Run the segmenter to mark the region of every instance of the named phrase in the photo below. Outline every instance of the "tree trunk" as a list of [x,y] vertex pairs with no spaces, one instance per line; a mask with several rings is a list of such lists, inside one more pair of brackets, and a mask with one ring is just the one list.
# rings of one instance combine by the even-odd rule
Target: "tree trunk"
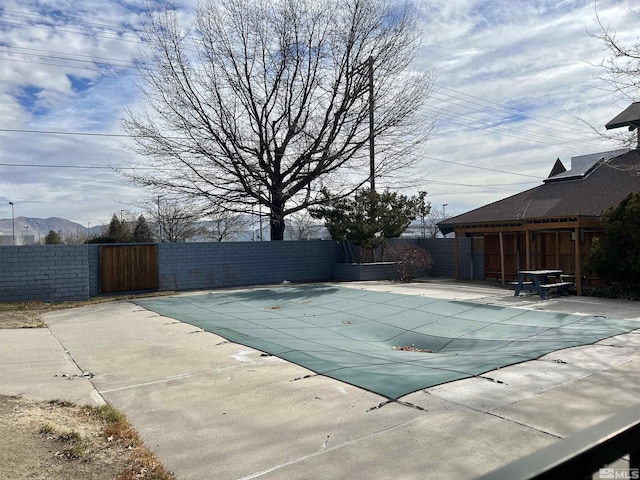
[[274,195],[270,212],[270,237],[271,241],[280,241],[284,240],[284,235],[285,225],[283,211],[284,213],[284,201],[278,198]]

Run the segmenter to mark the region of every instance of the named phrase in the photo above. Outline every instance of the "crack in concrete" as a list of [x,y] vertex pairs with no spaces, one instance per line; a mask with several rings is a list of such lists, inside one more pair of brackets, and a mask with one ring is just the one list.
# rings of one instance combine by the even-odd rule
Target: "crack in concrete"
[[286,467],[329,452],[375,437],[383,433],[405,427],[407,426],[424,420],[423,416],[418,418],[399,424],[388,427],[383,429],[342,443],[338,445],[332,446],[325,449],[321,449],[317,451],[283,463],[237,478],[236,480],[252,480]]
[[[71,353],[51,328],[48,328],[49,332],[56,340],[60,346],[63,350],[65,355],[78,369],[83,374],[79,377],[85,379],[92,385],[93,391],[89,394],[98,404],[102,403],[102,404],[106,405],[107,403],[101,392],[97,388],[92,379],[95,375],[92,373],[90,373],[80,366]],[[85,374],[89,373],[89,375]]]
[[368,392],[364,392],[360,397],[355,400],[342,416],[337,423],[325,438],[324,442],[321,446],[320,450],[326,450],[328,447],[328,443],[333,435],[336,431],[342,424],[345,418],[348,417],[351,412],[364,396]]
[[295,379],[290,380],[290,382],[298,381],[301,380],[318,376],[320,376],[320,374],[309,374],[304,376],[293,378]]
[[561,439],[565,438],[558,434],[538,428],[523,422],[507,417],[499,415],[491,411],[483,412],[496,418],[510,422],[514,424],[519,425],[536,432],[551,436],[556,439]]

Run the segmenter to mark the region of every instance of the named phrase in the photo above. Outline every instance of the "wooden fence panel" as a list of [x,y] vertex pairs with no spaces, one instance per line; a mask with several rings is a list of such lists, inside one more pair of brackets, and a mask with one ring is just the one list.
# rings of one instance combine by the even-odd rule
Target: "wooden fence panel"
[[107,246],[100,246],[99,250],[100,264],[100,293],[157,289],[159,285],[158,252],[157,245],[111,245]]

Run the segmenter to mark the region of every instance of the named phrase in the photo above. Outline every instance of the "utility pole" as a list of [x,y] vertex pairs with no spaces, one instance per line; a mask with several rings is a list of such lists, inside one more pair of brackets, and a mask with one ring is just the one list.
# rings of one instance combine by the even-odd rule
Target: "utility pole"
[[366,61],[357,66],[354,70],[354,72],[361,73],[365,68],[367,69],[368,87],[368,97],[369,129],[369,134],[368,138],[369,142],[369,153],[370,173],[369,177],[370,183],[370,189],[373,194],[375,191],[375,156],[374,133],[374,110],[375,106],[374,101],[374,58],[370,55]]
[[15,222],[14,203],[12,202],[8,202],[10,206],[11,204],[12,214],[12,245],[15,246],[15,239],[16,241],[15,232]]
[[161,198],[159,194],[157,197],[157,202],[158,232],[158,243],[162,243],[162,226],[161,215],[160,200]]
[[367,63],[368,63],[369,89],[369,146],[370,168],[370,184],[371,194],[375,193],[375,159],[374,136],[374,60],[373,56],[369,56]]

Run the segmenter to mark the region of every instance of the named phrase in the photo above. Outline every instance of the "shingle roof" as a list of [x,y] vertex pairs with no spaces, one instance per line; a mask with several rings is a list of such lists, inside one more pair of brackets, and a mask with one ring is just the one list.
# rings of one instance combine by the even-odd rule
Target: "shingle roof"
[[633,103],[622,112],[615,117],[611,120],[605,125],[606,129],[612,129],[619,128],[624,126],[633,127],[637,128],[640,124],[640,102]]
[[443,233],[450,233],[456,225],[485,223],[519,221],[543,218],[562,218],[580,216],[600,216],[604,209],[617,205],[631,192],[640,191],[640,152],[636,149],[594,166],[584,177],[570,177],[563,180],[550,182],[515,195],[443,221],[438,224]]

